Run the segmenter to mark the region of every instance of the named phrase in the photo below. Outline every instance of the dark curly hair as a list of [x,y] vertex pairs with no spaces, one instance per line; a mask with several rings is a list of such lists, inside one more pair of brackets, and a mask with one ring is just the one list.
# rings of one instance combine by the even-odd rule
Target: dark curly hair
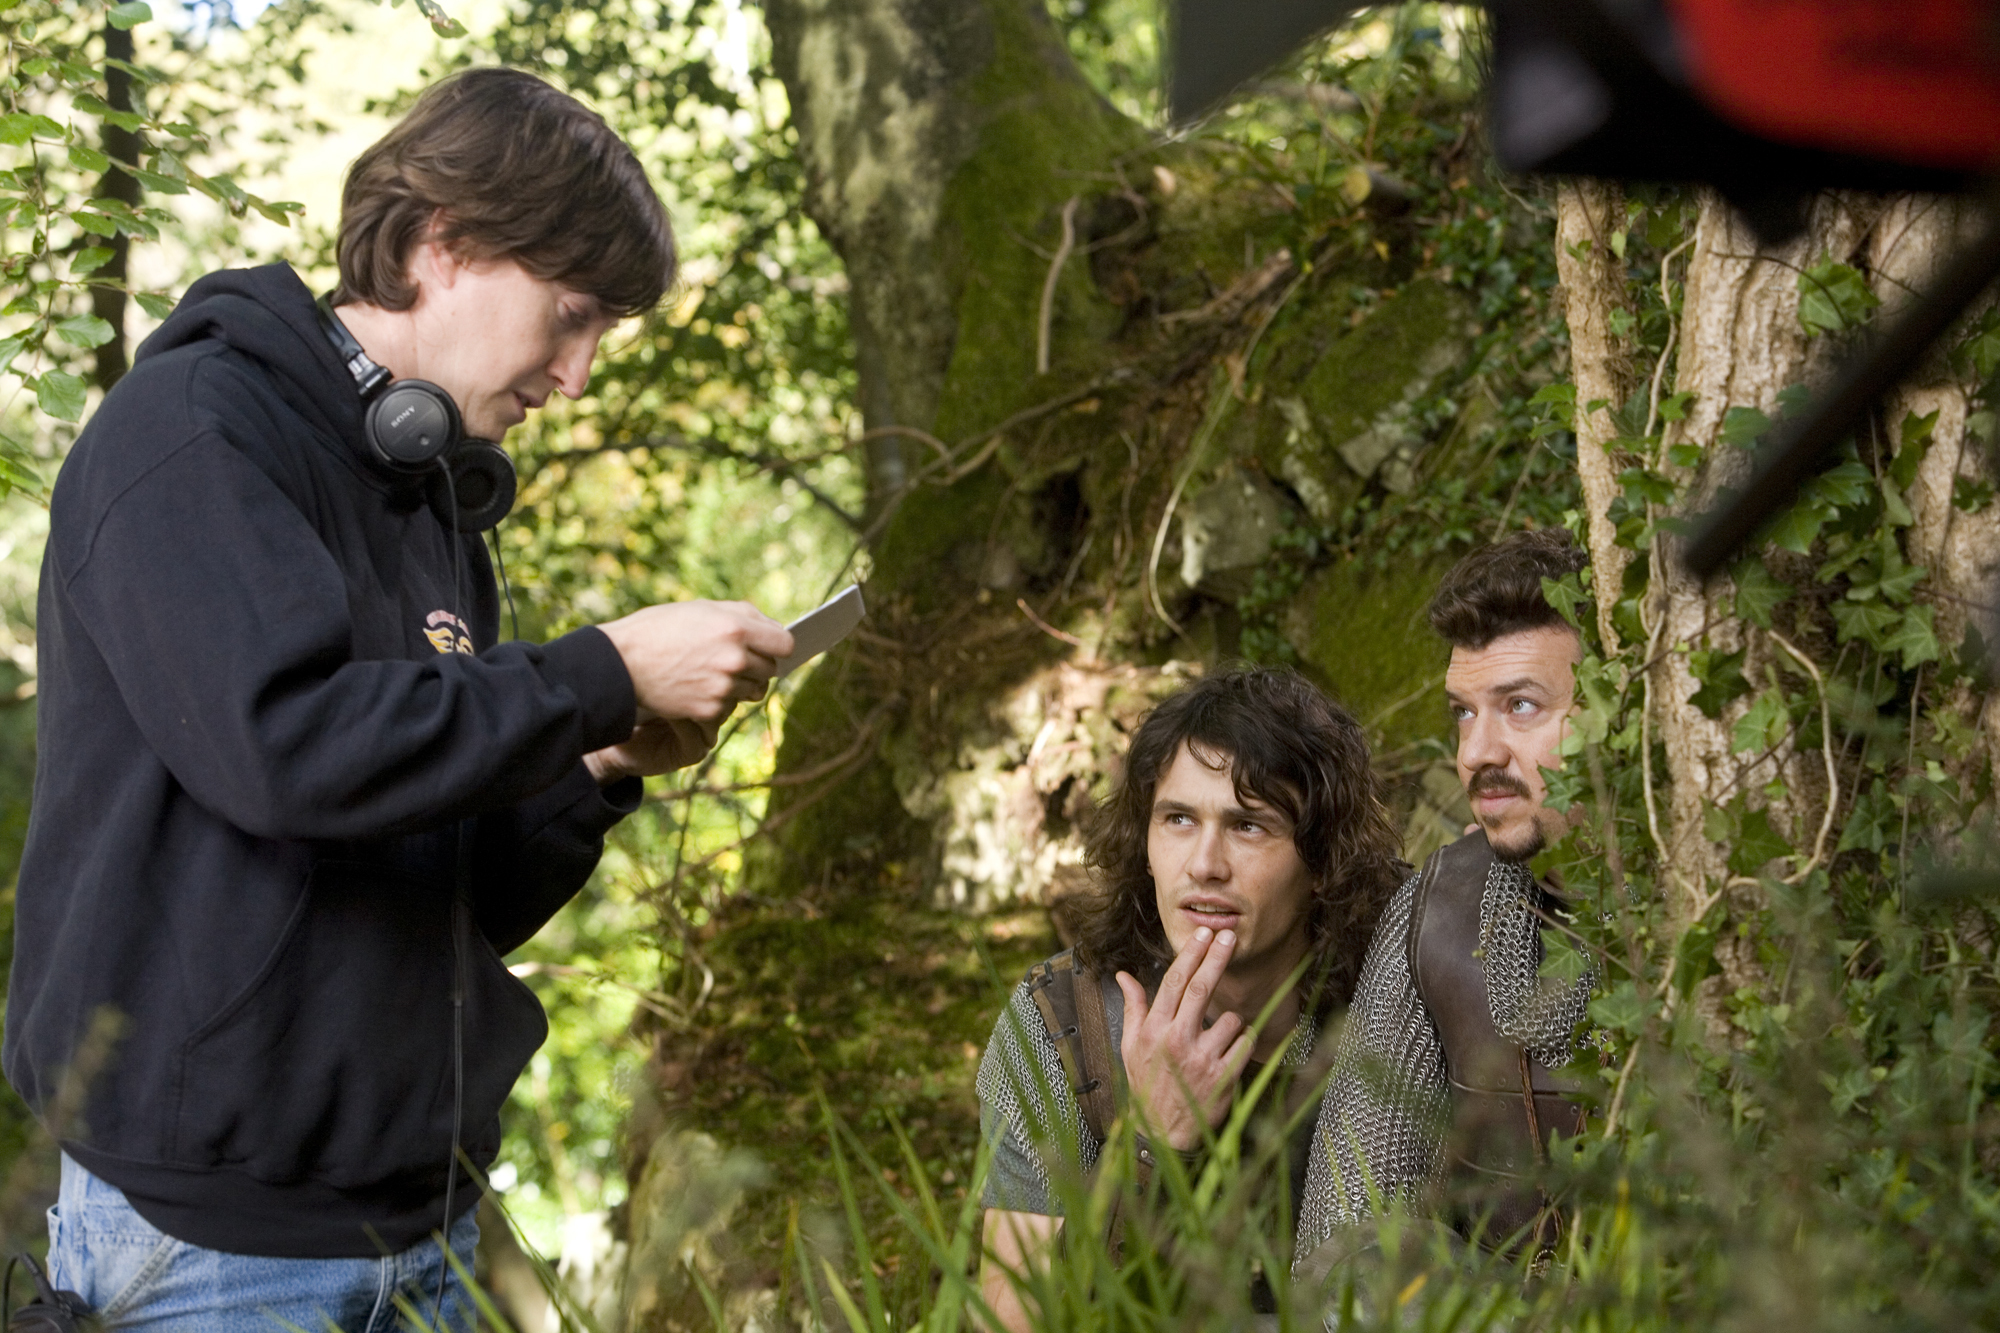
[[1407,869],[1398,858],[1400,844],[1381,798],[1361,725],[1344,709],[1292,670],[1245,667],[1214,674],[1163,701],[1142,721],[1129,748],[1122,776],[1109,800],[1095,812],[1086,840],[1097,890],[1077,906],[1077,954],[1082,965],[1101,974],[1122,969],[1144,978],[1158,975],[1171,960],[1146,853],[1156,786],[1185,744],[1205,763],[1228,762],[1238,800],[1259,802],[1282,811],[1292,823],[1294,844],[1313,881],[1306,927],[1315,965],[1305,985],[1316,1013],[1349,1001],[1377,920]]
[[1569,624],[1545,597],[1541,581],[1581,572],[1588,564],[1588,556],[1566,529],[1552,528],[1516,533],[1469,553],[1446,574],[1428,608],[1429,624],[1452,646],[1478,651],[1499,637],[1522,631]]

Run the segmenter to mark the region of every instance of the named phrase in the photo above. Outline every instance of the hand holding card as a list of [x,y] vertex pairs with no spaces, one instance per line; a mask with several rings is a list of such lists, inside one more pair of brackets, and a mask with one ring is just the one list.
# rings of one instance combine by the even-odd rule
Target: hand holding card
[[856,628],[866,613],[860,586],[851,585],[818,608],[785,627],[793,636],[795,648],[792,654],[777,661],[774,678],[781,678],[808,660],[832,648]]

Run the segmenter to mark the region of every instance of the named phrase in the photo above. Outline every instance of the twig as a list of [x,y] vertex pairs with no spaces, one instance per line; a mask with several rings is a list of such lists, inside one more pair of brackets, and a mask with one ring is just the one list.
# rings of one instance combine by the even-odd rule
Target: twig
[[1080,638],[1052,626],[1045,621],[1034,611],[1024,598],[1017,598],[1017,606],[1032,624],[1049,636],[1079,649],[1083,649],[1087,647]]
[[[1154,535],[1145,575],[1145,583],[1152,608],[1158,617],[1179,635],[1186,631],[1167,613],[1158,590],[1157,570],[1167,531],[1185,487],[1199,467],[1208,442],[1219,424],[1232,395],[1227,392],[1217,397],[1214,408],[1204,421],[1189,451],[1187,464],[1170,495]],[[1308,275],[1301,271],[1263,318],[1245,347],[1241,361],[1246,378],[1254,352],[1277,315],[1298,291]],[[1291,262],[1289,251],[1280,251],[1271,263],[1281,259],[1288,266]],[[1237,381],[1231,378],[1232,392]]]
[[1061,216],[1061,239],[1049,266],[1041,296],[1039,311],[1036,356],[1036,374],[1047,374],[1050,368],[1050,346],[1054,304],[1058,281],[1074,247],[1075,239],[1075,213],[1081,197],[1072,195],[1064,205]]
[[1660,289],[1663,306],[1669,315],[1669,323],[1661,354],[1656,363],[1650,386],[1648,418],[1643,435],[1649,439],[1658,423],[1659,405],[1665,371],[1674,349],[1678,321],[1673,313],[1671,297],[1668,290],[1671,263],[1675,256],[1692,244],[1695,239],[1691,236],[1666,254],[1661,261]]
[[1811,858],[1792,875],[1781,881],[1791,886],[1801,882],[1821,863],[1827,838],[1836,813],[1840,787],[1832,744],[1829,704],[1823,678],[1815,664],[1776,630],[1767,630],[1769,637],[1794,658],[1813,679],[1818,694],[1822,728],[1822,747],[1828,785],[1827,806],[1815,842]]

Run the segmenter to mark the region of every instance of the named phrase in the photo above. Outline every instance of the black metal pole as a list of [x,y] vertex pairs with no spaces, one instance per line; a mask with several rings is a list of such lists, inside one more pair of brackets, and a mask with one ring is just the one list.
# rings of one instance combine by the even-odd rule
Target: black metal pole
[[1801,484],[1864,419],[1875,400],[1913,370],[1927,350],[2000,274],[2000,212],[1989,199],[1986,224],[1981,234],[1955,257],[1929,289],[1909,307],[1886,333],[1858,351],[1794,421],[1781,423],[1760,451],[1751,475],[1740,487],[1733,488],[1701,519],[1683,554],[1683,564],[1696,578],[1705,579],[1728,561],[1760,528],[1795,498]]

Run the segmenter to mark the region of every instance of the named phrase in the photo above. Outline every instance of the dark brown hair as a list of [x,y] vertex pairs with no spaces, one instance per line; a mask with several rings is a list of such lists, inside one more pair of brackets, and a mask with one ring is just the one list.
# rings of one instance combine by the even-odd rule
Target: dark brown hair
[[512,259],[533,275],[594,296],[613,314],[634,315],[655,306],[673,282],[678,259],[669,215],[633,152],[601,118],[571,97],[532,75],[502,67],[463,71],[430,87],[400,123],[353,162],[344,184],[338,244],[339,283],[334,304],[362,301],[390,310],[408,310],[418,294],[406,271],[410,250],[436,224],[436,237],[462,259]]
[[1451,645],[1478,651],[1503,635],[1550,626],[1568,626],[1568,622],[1547,600],[1541,581],[1579,573],[1588,565],[1588,556],[1566,529],[1552,528],[1516,533],[1469,553],[1447,573],[1427,610],[1431,626]]
[[1208,677],[1160,703],[1143,721],[1132,739],[1122,775],[1111,797],[1096,813],[1088,834],[1088,859],[1098,890],[1079,906],[1077,951],[1083,965],[1100,973],[1122,969],[1148,979],[1171,961],[1146,852],[1157,783],[1185,744],[1204,762],[1229,765],[1238,800],[1254,800],[1282,811],[1292,823],[1294,845],[1312,877],[1312,900],[1307,919],[1310,952],[1317,962],[1305,984],[1318,1013],[1350,999],[1378,917],[1406,869],[1398,859],[1399,841],[1380,796],[1362,729],[1348,712],[1293,671],[1239,667]]

